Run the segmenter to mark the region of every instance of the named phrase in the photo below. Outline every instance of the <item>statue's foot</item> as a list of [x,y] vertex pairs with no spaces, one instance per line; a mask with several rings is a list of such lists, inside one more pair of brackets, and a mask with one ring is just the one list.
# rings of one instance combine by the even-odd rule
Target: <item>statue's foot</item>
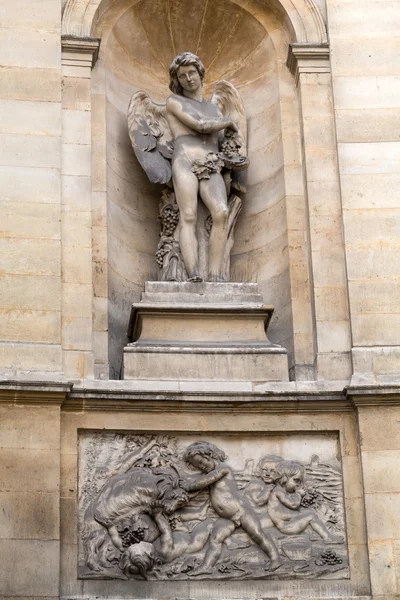
[[208,280],[211,282],[219,283],[223,283],[226,282],[226,278],[220,274],[210,273],[209,274]]
[[280,558],[278,557],[270,562],[266,567],[265,570],[270,571],[274,571],[278,569],[282,564],[282,562]]
[[330,545],[331,544],[343,544],[344,542],[344,536],[343,536],[339,534],[331,534],[330,537],[324,540],[324,544]]
[[201,566],[200,566],[188,572],[188,574],[189,576],[206,575],[214,573],[213,572],[213,570],[214,569]]
[[187,279],[187,282],[201,282],[203,281],[201,277],[197,275]]

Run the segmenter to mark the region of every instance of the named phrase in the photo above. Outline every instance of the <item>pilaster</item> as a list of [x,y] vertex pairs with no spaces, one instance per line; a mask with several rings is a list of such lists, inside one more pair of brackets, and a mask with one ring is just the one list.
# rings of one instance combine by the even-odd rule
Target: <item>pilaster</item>
[[0,593],[2,598],[31,598],[36,597],[59,598],[60,528],[60,407],[71,386],[65,383],[43,382],[1,381],[0,386],[0,502],[1,506],[0,525],[0,554],[1,562]]
[[97,59],[99,44],[99,40],[75,38],[62,38],[62,68],[63,86],[62,109],[62,328],[63,368],[66,375],[76,377],[92,377],[94,368],[93,351],[93,331],[92,230],[92,205],[91,164],[92,158],[91,135],[91,70]]
[[351,342],[347,290],[341,202],[338,168],[328,44],[291,44],[287,62],[298,86],[303,155],[304,178],[308,203],[308,236],[311,252],[312,295],[315,351],[315,375],[317,379],[343,379],[350,378],[352,370],[351,359]]
[[383,596],[394,598],[399,593],[398,580],[400,540],[400,528],[398,516],[400,512],[400,479],[398,466],[400,449],[400,384],[394,383],[367,385],[355,384],[350,386],[347,391],[348,397],[357,411],[359,443],[365,506],[367,539],[372,593],[374,597]]

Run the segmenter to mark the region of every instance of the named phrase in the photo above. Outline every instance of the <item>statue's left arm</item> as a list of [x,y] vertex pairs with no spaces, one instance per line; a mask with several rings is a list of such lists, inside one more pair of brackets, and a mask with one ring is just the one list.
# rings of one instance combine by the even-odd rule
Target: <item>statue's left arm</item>
[[225,476],[229,474],[229,468],[221,468],[220,469],[216,469],[204,475],[197,477],[193,480],[186,481],[181,484],[187,492],[197,491],[201,490],[209,486],[223,478]]
[[185,110],[181,102],[173,97],[170,97],[167,101],[167,111],[171,114],[185,126],[201,134],[211,134],[228,128],[237,131],[237,126],[230,117],[216,117],[212,118],[194,115],[194,113],[188,110]]

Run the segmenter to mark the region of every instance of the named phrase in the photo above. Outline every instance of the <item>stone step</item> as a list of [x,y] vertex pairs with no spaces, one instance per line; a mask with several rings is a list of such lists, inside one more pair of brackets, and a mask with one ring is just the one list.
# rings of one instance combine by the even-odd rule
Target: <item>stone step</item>
[[207,294],[255,294],[259,293],[258,284],[256,283],[228,282],[170,282],[148,281],[145,284],[145,293],[184,293]]
[[201,282],[197,283],[191,282],[146,282],[145,287],[145,291],[141,296],[142,302],[149,303],[173,303],[185,304],[189,303],[216,304],[222,305],[227,304],[233,304],[238,305],[242,304],[263,305],[263,299],[256,283],[239,283]]
[[148,293],[146,292],[142,294],[141,300],[145,303],[170,303],[172,304],[177,303],[216,304],[220,305],[229,304],[251,304],[257,306],[263,305],[263,300],[260,294],[216,294],[211,295],[195,293]]

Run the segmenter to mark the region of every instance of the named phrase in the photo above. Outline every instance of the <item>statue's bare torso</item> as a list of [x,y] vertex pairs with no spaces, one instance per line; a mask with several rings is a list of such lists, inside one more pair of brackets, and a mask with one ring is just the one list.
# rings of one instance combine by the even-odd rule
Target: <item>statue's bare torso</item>
[[222,116],[214,104],[205,100],[201,102],[177,95],[173,95],[168,98],[166,115],[169,125],[175,141],[174,147],[173,164],[178,160],[189,160],[191,167],[194,160],[205,160],[207,155],[211,152],[217,153],[219,149],[219,144],[220,132],[207,133],[201,134],[197,131],[177,118],[172,110],[178,104],[182,111],[197,120],[220,118]]
[[[175,141],[172,162],[172,178],[177,201],[180,211],[180,243],[189,275],[192,280],[199,280],[197,239],[195,231],[198,199],[198,194],[210,211],[213,221],[209,247],[209,280],[214,281],[220,280],[227,235],[227,217],[228,213],[226,189],[220,172],[222,162],[217,155],[219,151],[219,139],[226,127],[235,126],[230,120],[222,117],[218,109],[214,104],[203,99],[201,93],[201,83],[196,70],[197,78],[185,82],[189,94],[192,89],[198,92],[198,98],[174,95],[168,98],[166,106],[166,116]],[[197,178],[196,168],[202,169],[202,164],[209,163],[208,175]]]

